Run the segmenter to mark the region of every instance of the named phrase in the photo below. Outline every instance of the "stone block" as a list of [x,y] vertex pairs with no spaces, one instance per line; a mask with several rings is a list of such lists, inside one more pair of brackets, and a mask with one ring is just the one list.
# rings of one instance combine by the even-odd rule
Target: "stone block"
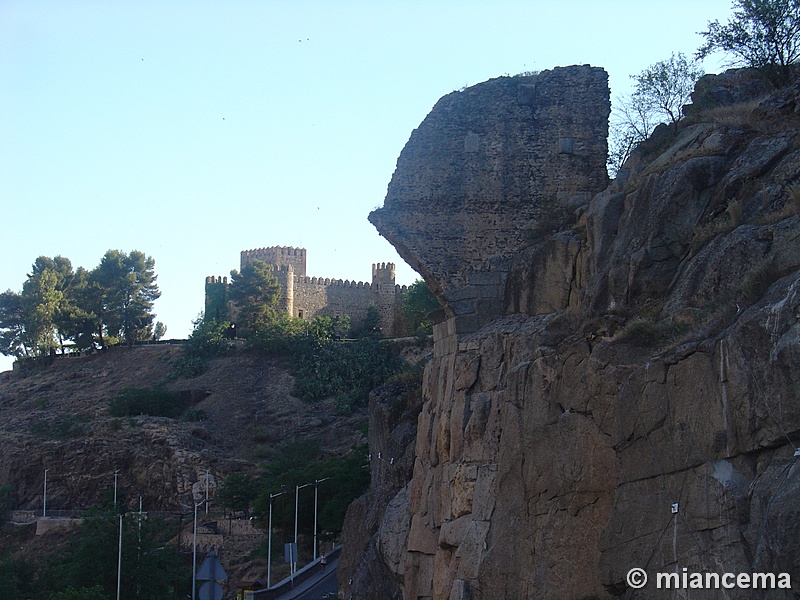
[[408,535],[408,552],[415,552],[427,555],[434,555],[439,547],[438,540],[438,534],[427,526],[423,517],[419,514],[414,514],[411,519],[411,523]]

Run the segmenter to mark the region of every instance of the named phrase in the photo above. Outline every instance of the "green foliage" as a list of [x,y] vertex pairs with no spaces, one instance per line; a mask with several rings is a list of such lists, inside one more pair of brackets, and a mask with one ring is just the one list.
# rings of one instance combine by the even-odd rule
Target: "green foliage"
[[429,316],[429,314],[441,308],[440,304],[436,298],[431,292],[423,280],[417,280],[409,287],[403,296],[401,310],[406,319],[409,321],[411,330],[416,333],[423,333],[428,334],[432,333],[433,323]]
[[673,341],[686,331],[686,326],[677,324],[671,321],[658,321],[648,317],[637,317],[630,320],[623,328],[617,336],[616,340],[647,347],[659,348]]
[[152,338],[154,317],[152,310],[154,301],[161,296],[156,281],[157,277],[154,271],[155,261],[140,251],[134,250],[127,254],[118,250],[108,250],[93,273],[93,278],[103,290],[101,309],[105,326],[109,335],[122,337],[129,346],[138,341],[148,340]]
[[20,358],[47,355],[60,348],[63,353],[70,341],[76,350],[88,351],[105,346],[107,341],[122,337],[130,344],[162,336],[165,331],[164,324],[153,326],[152,302],[160,296],[155,280],[153,259],[138,251],[133,251],[128,254],[115,250],[108,250],[98,267],[91,271],[81,268],[73,271],[70,260],[60,256],[53,258],[40,256],[35,261],[20,294],[9,290],[0,296],[0,352]]
[[295,380],[293,395],[307,401],[314,401],[334,396],[339,410],[345,413],[366,403],[369,392],[402,368],[404,363],[391,346],[371,337],[347,341],[339,341],[349,327],[349,318],[318,316],[310,321],[279,315],[260,326],[249,341],[250,347],[265,353],[287,357]]
[[775,266],[773,256],[768,256],[746,271],[742,280],[741,292],[744,301],[750,303],[754,302],[761,298],[771,285],[780,278],[780,274]]
[[0,530],[3,529],[7,519],[7,512],[11,509],[13,501],[13,488],[9,484],[4,486],[0,486]]
[[106,593],[101,586],[97,585],[90,588],[78,588],[70,587],[62,591],[50,593],[47,599],[50,600],[106,600]]
[[225,321],[210,320],[201,315],[198,319],[193,322],[194,328],[183,348],[182,356],[177,359],[173,365],[172,370],[174,376],[188,378],[199,376],[207,370],[209,359],[224,355],[233,347],[233,341],[229,339],[230,323]]
[[[285,490],[290,493],[273,500],[273,525],[278,528],[293,524],[295,486],[318,482],[319,518],[319,527],[330,536],[338,535],[341,531],[346,510],[352,501],[362,495],[369,486],[370,476],[367,447],[363,446],[354,450],[345,457],[330,457],[320,459],[318,445],[305,441],[281,446],[277,456],[267,464],[267,471],[262,479],[264,487],[253,504],[258,523],[265,527],[268,520],[270,495]],[[314,492],[300,490],[300,503],[298,507],[299,528],[304,531],[313,531],[313,503],[303,499],[302,494]]]
[[[120,516],[112,510],[96,510],[94,514],[84,520],[79,536],[66,551],[56,556],[40,571],[38,581],[39,597],[67,600],[91,600],[116,597],[118,549],[120,526]],[[126,599],[158,600],[175,596],[174,583],[178,565],[177,547],[167,544],[177,532],[177,527],[168,526],[162,519],[141,517],[136,513],[127,513],[122,520],[122,565],[121,598]],[[102,596],[95,595],[98,588],[102,591]]]
[[172,372],[175,377],[190,378],[196,377],[204,373],[208,367],[207,360],[203,357],[184,354],[185,355],[178,357],[172,367]]
[[696,81],[703,75],[702,70],[690,63],[681,52],[672,55],[669,60],[661,61],[649,66],[640,73],[631,77],[635,82],[634,92],[630,96],[622,97],[615,104],[609,139],[609,171],[616,173],[637,145],[649,138],[656,126],[662,123],[675,124],[683,115],[683,107],[688,103]]
[[292,394],[308,402],[334,396],[338,411],[345,413],[366,403],[370,391],[385,381],[403,367],[404,362],[393,350],[391,346],[374,339],[367,338],[349,342],[330,342],[318,345],[315,351],[293,357],[292,367],[295,378],[295,383]]
[[205,421],[208,419],[208,415],[205,410],[199,409],[189,409],[184,412],[183,416],[183,420],[190,422],[198,422]]
[[10,290],[0,294],[0,353],[19,358],[29,355],[29,351],[25,335],[25,317],[23,309],[21,296]]
[[708,30],[700,34],[705,38],[705,42],[697,52],[697,57],[701,59],[715,52],[722,52],[731,55],[733,64],[756,68],[772,66],[785,67],[796,63],[800,57],[800,0],[734,0],[735,9],[731,20],[725,25],[721,25],[718,20],[708,23]]
[[22,559],[13,557],[10,555],[0,556],[0,598],[6,599],[29,598],[35,597],[33,584],[35,572],[33,565]]
[[373,305],[372,305],[367,308],[365,316],[358,328],[351,330],[352,337],[359,338],[381,338],[380,315],[377,308]]
[[119,417],[143,415],[175,418],[181,414],[182,406],[178,394],[161,388],[126,388],[109,403],[109,412],[114,417]]
[[237,312],[237,328],[242,336],[248,337],[261,325],[265,323],[275,316],[281,288],[269,265],[265,262],[256,260],[245,265],[242,269],[241,273],[235,270],[231,271],[231,282],[229,290],[229,296],[236,306]]
[[40,436],[51,439],[66,439],[80,437],[86,434],[85,420],[80,419],[72,415],[60,415],[50,420],[37,421],[31,425],[31,431]]
[[224,506],[236,511],[244,511],[247,518],[249,514],[250,507],[254,499],[258,496],[260,489],[260,482],[253,475],[238,473],[232,473],[224,479],[219,488],[216,497],[217,501]]

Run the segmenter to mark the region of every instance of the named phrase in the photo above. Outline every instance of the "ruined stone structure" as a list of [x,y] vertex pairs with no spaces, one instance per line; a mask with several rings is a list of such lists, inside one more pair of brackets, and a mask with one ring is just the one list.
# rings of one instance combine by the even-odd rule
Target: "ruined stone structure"
[[[380,330],[383,337],[391,337],[401,334],[403,325],[399,309],[403,294],[408,287],[395,284],[395,265],[391,263],[377,263],[372,265],[372,279],[371,283],[318,277],[309,277],[306,272],[307,252],[305,248],[283,247],[277,246],[241,251],[240,269],[254,261],[262,261],[270,265],[281,287],[279,309],[292,317],[309,320],[317,316],[349,316],[354,329],[362,326],[371,308],[378,312]],[[230,318],[231,310],[227,297],[228,277],[206,277],[205,294],[205,314],[219,318]]]
[[475,331],[501,313],[503,293],[511,258],[542,234],[558,231],[575,220],[575,212],[607,185],[606,156],[610,103],[606,71],[585,65],[545,71],[536,75],[498,78],[443,97],[411,136],[399,158],[383,207],[371,213],[369,219],[412,267],[423,276],[460,332]]

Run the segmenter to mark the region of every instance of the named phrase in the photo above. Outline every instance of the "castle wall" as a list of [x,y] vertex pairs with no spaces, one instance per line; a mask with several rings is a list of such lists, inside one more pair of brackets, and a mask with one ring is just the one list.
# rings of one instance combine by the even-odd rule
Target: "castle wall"
[[350,317],[351,326],[356,330],[363,324],[372,306],[378,311],[381,334],[386,337],[398,334],[396,317],[402,296],[407,287],[393,284],[375,284],[310,277],[297,277],[294,282],[294,310],[292,316],[308,320],[318,316],[340,317],[346,315]]
[[[395,265],[391,263],[377,263],[372,265],[372,283],[306,276],[307,253],[304,248],[276,247],[241,251],[241,269],[253,261],[259,260],[269,264],[282,289],[277,309],[293,317],[309,320],[317,316],[350,317],[351,329],[361,329],[372,307],[377,310],[381,336],[390,337],[402,334],[402,320],[399,315],[402,296],[408,287],[395,285]],[[228,278],[206,277],[206,314],[215,318],[235,319],[235,311],[228,301]]]

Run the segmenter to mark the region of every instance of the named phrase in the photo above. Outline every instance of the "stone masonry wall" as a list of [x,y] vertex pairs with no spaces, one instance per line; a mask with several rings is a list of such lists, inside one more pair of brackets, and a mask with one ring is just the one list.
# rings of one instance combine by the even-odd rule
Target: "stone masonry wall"
[[[400,335],[400,305],[407,286],[395,285],[395,265],[391,263],[377,263],[372,265],[372,283],[317,277],[306,276],[307,251],[303,248],[285,247],[275,247],[241,251],[241,268],[256,260],[269,263],[281,287],[278,309],[291,316],[308,320],[318,316],[349,316],[352,328],[360,328],[372,307],[378,311],[381,334],[384,338]],[[206,277],[206,314],[219,318],[226,315],[230,319],[232,309],[227,296],[228,277]]]
[[459,332],[473,331],[502,313],[502,295],[511,257],[538,237],[556,231],[573,221],[577,209],[608,184],[605,162],[610,105],[606,71],[586,65],[552,69],[535,75],[498,78],[443,97],[411,136],[399,158],[383,207],[371,213],[369,219],[394,246],[400,254],[434,289],[448,317],[456,317]]

